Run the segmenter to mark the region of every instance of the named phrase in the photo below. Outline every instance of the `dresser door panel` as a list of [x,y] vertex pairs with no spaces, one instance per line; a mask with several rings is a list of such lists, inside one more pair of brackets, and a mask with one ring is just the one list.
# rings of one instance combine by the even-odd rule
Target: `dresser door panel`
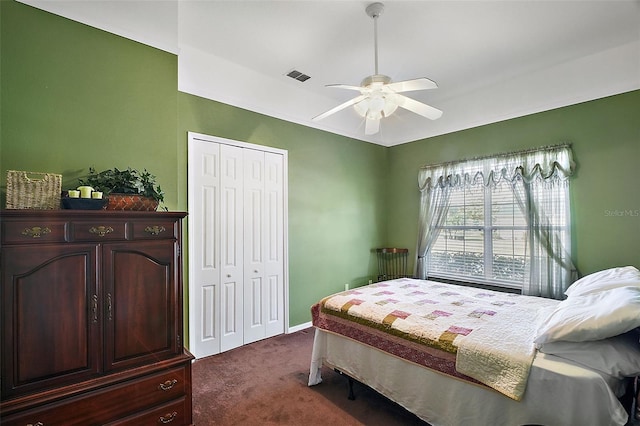
[[175,260],[178,251],[174,240],[148,242],[111,244],[104,244],[104,285],[103,295],[106,301],[105,308],[105,367],[108,370],[125,368],[173,356],[178,353],[177,334],[178,297],[174,283],[176,279]]
[[95,245],[77,245],[75,246],[42,246],[37,249],[21,247],[3,249],[2,255],[3,285],[2,289],[4,341],[10,343],[12,350],[6,352],[3,362],[3,395],[12,395],[46,387],[52,387],[93,376],[99,372],[99,325],[101,321],[99,313],[99,299],[96,286],[96,267],[97,249]]

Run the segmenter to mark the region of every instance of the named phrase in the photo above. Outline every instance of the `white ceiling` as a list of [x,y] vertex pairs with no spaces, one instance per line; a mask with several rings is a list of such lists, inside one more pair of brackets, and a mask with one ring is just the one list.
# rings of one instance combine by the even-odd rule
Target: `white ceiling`
[[[386,0],[383,15],[378,19],[379,71],[397,81],[425,76],[437,82],[439,89],[406,93],[411,97],[445,111],[443,117],[433,122],[402,109],[382,121],[380,133],[365,137],[363,119],[349,108],[318,122],[311,122],[311,118],[355,96],[357,92],[324,87],[334,83],[355,85],[374,72],[373,20],[363,11],[372,1],[290,1],[90,0],[25,0],[21,2],[120,35],[178,55],[179,90],[293,122],[385,146],[391,146],[632,90],[640,89],[640,0],[500,1],[410,1]],[[284,75],[294,68],[312,77],[303,84]]]

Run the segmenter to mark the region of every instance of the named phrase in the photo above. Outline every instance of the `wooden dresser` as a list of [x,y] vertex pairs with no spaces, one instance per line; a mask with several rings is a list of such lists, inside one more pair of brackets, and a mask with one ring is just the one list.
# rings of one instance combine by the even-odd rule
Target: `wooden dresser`
[[93,425],[192,424],[191,383],[191,356],[183,347],[181,221],[186,213],[59,210],[52,211],[4,210],[0,212],[0,307],[1,381],[0,424],[5,425]]

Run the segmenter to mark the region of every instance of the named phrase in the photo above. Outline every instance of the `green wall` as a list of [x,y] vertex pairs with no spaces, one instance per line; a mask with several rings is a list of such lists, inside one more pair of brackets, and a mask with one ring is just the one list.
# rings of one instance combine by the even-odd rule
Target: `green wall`
[[[156,175],[166,193],[165,204],[171,210],[187,210],[187,132],[192,131],[289,150],[289,242],[290,326],[310,321],[309,307],[321,297],[344,288],[345,282],[353,286],[364,284],[376,271],[371,249],[384,243],[385,222],[384,188],[388,152],[386,148],[315,130],[183,93],[177,92],[177,56],[11,1],[0,1],[1,20],[0,133],[0,177],[4,192],[7,169],[63,173],[63,188],[77,187],[77,178],[87,173],[89,165],[99,170],[114,167],[146,168]],[[5,205],[4,193],[0,202]]]
[[5,186],[6,171],[11,169],[62,173],[64,189],[72,187],[91,165],[99,169],[126,167],[146,168],[156,175],[166,193],[165,204],[171,210],[187,209],[187,131],[192,131],[289,150],[289,234],[290,326],[310,321],[309,306],[323,296],[342,289],[346,282],[353,286],[365,284],[377,270],[371,248],[387,245],[404,246],[414,250],[418,199],[416,185],[419,165],[572,141],[579,170],[572,184],[576,260],[582,273],[616,265],[639,264],[640,218],[612,213],[640,210],[637,164],[640,157],[640,132],[634,116],[640,105],[640,92],[634,92],[390,148],[386,148],[323,132],[183,93],[177,91],[177,56],[8,0],[0,0],[0,186]]
[[637,116],[640,109],[640,90],[619,95],[423,140],[390,148],[389,157],[389,174],[390,178],[389,205],[404,207],[388,211],[388,228],[389,244],[410,247],[415,252],[418,209],[417,173],[420,166],[424,165],[568,142],[572,144],[577,170],[570,187],[573,225],[572,232],[574,259],[580,273],[585,274],[610,267],[629,265],[640,267],[640,136],[640,121]]
[[1,48],[2,58],[1,91],[2,113],[0,170],[3,186],[6,179],[6,170],[11,169],[63,174],[63,189],[77,186],[77,178],[86,174],[90,165],[99,170],[115,167],[147,168],[158,176],[169,208],[175,208],[177,197],[177,172],[175,139],[177,120],[177,61],[175,56],[12,1],[1,1]]

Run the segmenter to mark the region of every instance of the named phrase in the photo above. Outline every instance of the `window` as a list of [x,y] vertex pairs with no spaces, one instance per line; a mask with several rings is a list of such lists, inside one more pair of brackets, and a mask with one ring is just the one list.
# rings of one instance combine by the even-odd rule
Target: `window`
[[429,276],[521,288],[525,278],[525,260],[527,248],[527,230],[526,219],[518,205],[510,182],[502,182],[494,186],[485,186],[481,183],[453,188],[450,195],[450,203],[444,224],[439,227],[440,233],[431,250]]
[[442,278],[495,285],[522,289],[522,294],[562,299],[566,289],[576,277],[576,271],[571,259],[569,181],[575,166],[569,145],[560,145],[489,157],[425,166],[420,169],[418,177],[420,204],[416,268],[416,275],[421,278]]

